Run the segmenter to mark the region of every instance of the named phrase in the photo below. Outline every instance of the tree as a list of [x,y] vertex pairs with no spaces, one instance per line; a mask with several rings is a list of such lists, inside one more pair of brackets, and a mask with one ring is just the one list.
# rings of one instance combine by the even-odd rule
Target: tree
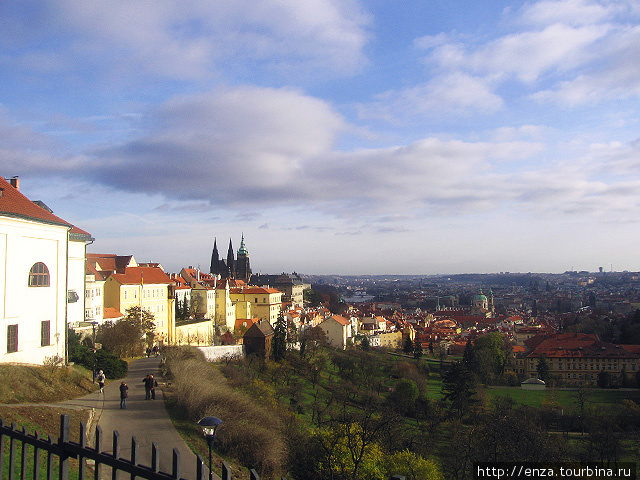
[[403,352],[406,354],[410,354],[412,353],[414,348],[413,343],[410,336],[408,335],[405,342],[403,346]]
[[609,388],[611,384],[611,378],[609,372],[608,372],[603,369],[598,375],[598,380],[597,380],[599,388]]
[[411,414],[414,409],[416,400],[418,399],[419,394],[419,390],[415,382],[409,379],[403,378],[397,382],[393,391],[388,398],[390,404],[397,408],[400,413],[405,414]]
[[287,328],[284,316],[280,311],[275,326],[275,332],[272,340],[271,351],[272,357],[278,362],[284,359],[286,355]]
[[503,372],[506,359],[506,347],[504,337],[498,332],[492,332],[477,338],[473,345],[477,362],[477,371],[482,381],[486,383],[493,381],[497,377],[501,376]]
[[414,344],[414,348],[413,355],[418,361],[423,355],[423,351],[421,342],[417,341]]
[[119,356],[121,359],[127,357],[131,358],[142,354],[146,347],[153,345],[155,336],[154,332],[155,328],[154,318],[153,314],[145,310],[141,310],[139,306],[134,306],[126,310],[126,316],[122,319],[114,323],[107,323],[101,326],[98,332],[97,341],[103,344],[103,347]]
[[384,462],[388,477],[392,475],[403,475],[409,480],[444,480],[444,477],[437,464],[431,460],[426,459],[415,453],[407,449],[394,453],[385,458]]
[[478,361],[476,356],[475,349],[470,338],[466,344],[463,355],[463,362],[465,366],[468,370],[472,372],[476,372],[478,368]]
[[543,380],[546,384],[550,379],[550,367],[548,361],[544,355],[539,357],[538,362],[536,368],[538,375],[539,379]]
[[367,351],[371,350],[370,349],[370,341],[368,337],[369,336],[364,335],[362,339],[360,345],[362,350]]
[[456,362],[442,372],[442,391],[445,401],[450,402],[450,408],[457,413],[460,419],[471,406],[479,401],[476,396],[476,381],[472,372],[470,372],[462,362]]

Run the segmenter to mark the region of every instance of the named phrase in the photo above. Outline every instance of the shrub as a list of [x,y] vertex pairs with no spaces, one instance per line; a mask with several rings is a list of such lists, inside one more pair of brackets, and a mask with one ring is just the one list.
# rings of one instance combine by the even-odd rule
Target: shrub
[[216,447],[222,452],[235,458],[244,465],[255,468],[264,476],[274,475],[279,472],[286,459],[286,449],[282,423],[273,409],[268,409],[258,404],[254,399],[239,391],[232,389],[218,368],[206,362],[203,355],[197,349],[185,347],[172,347],[165,349],[166,363],[175,391],[176,407],[183,412],[185,419],[195,422],[206,416],[215,416],[222,419],[224,423],[219,428],[216,435]]
[[[104,350],[98,350],[96,353],[96,370],[102,369],[107,379],[116,379],[125,377],[128,371],[128,365],[126,361],[122,360],[116,355]],[[94,361],[91,357],[91,363]]]

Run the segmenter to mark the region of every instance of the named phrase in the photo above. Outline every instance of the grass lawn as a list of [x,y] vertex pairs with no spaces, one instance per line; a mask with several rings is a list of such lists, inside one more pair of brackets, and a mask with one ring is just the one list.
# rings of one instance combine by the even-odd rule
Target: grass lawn
[[[487,387],[483,389],[489,399],[497,397],[504,397],[509,396],[518,404],[535,407],[539,407],[545,405],[555,405],[561,407],[574,407],[577,403],[577,395],[576,390],[555,389],[537,390],[525,390],[519,387],[515,387],[498,386],[496,387]],[[587,403],[591,405],[602,406],[614,406],[621,403],[625,399],[640,401],[640,390],[607,390],[594,388],[587,390]]]

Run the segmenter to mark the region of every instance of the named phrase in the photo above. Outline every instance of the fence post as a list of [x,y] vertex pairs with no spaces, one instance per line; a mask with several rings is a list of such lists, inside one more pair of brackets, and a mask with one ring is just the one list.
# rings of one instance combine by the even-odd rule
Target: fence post
[[[79,463],[78,480],[85,480],[86,466],[86,459],[84,456],[80,455],[78,459]],[[87,448],[86,441],[86,427],[84,423],[80,421],[79,445],[83,450]],[[34,478],[38,478],[36,475]]]
[[[14,480],[15,476],[14,466],[16,453],[16,441],[14,437],[10,438],[9,461],[9,480]],[[16,427],[13,421],[11,425],[11,431],[15,431]]]
[[177,448],[174,448],[173,451],[172,474],[173,478],[180,480],[180,453]]
[[[102,453],[102,431],[100,426],[98,425],[95,432],[95,448],[97,454]],[[94,466],[94,480],[99,480],[100,478],[101,463],[96,459]]]
[[[33,478],[35,479],[39,479],[40,477],[40,449],[35,447],[34,452],[34,469]],[[36,430],[35,435],[36,440],[40,440],[41,439],[40,435],[38,431],[37,432]],[[0,448],[2,448],[2,446],[0,443]],[[2,464],[1,460],[0,462],[0,466]]]
[[[131,440],[132,441],[131,448],[131,464],[134,466],[138,465],[138,444],[137,440],[134,435]],[[131,480],[135,480],[135,475],[132,471],[131,476]]]
[[[26,478],[28,455],[28,446],[29,445],[24,442],[22,442],[21,457],[21,478]],[[22,426],[22,433],[26,436],[28,432],[27,431],[26,427]]]
[[224,461],[222,463],[222,479],[220,480],[232,480],[231,477],[231,470],[228,464]]
[[70,432],[69,415],[61,415],[60,424],[60,436],[58,440],[58,445],[60,449],[59,470],[59,480],[68,480],[69,466],[68,455],[66,451],[65,446],[69,441]]
[[[116,461],[120,458],[120,447],[119,436],[120,438],[119,432],[113,430],[113,456]],[[118,469],[114,466],[111,467],[112,475],[112,480],[117,480]]]
[[153,472],[158,472],[159,470],[159,455],[158,448],[155,442],[152,442],[151,463],[151,468]]

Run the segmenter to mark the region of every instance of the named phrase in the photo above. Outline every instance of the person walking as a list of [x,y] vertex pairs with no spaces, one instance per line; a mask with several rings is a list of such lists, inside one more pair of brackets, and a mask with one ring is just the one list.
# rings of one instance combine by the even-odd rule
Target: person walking
[[147,374],[145,378],[141,381],[144,383],[145,393],[145,400],[150,400],[151,398],[151,394],[153,379],[152,379],[150,374]]
[[154,400],[155,400],[155,387],[159,386],[158,385],[157,381],[154,379],[153,375],[150,375],[151,392],[151,399]]
[[103,372],[103,370],[99,370],[98,374],[96,377],[97,383],[98,381],[99,389],[100,393],[103,393],[106,377]]
[[128,388],[127,384],[123,381],[122,381],[119,388],[120,392],[120,408],[122,409],[126,409],[126,400],[128,396]]

